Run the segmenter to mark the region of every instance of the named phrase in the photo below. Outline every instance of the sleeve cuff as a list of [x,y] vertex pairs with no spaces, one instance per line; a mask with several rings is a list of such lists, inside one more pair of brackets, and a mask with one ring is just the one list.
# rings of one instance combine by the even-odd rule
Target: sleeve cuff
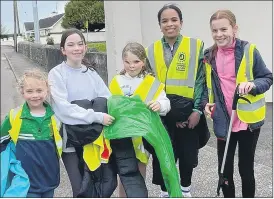
[[201,116],[203,113],[203,112],[197,109],[193,109],[194,112],[198,112]]

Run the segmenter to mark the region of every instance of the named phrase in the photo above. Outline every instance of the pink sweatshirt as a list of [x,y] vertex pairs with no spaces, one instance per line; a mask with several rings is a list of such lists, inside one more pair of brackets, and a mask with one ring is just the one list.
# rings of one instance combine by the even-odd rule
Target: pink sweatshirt
[[[226,106],[229,114],[231,117],[232,109],[232,105],[233,97],[236,86],[235,62],[235,49],[236,39],[233,44],[229,47],[225,47],[225,48],[218,47],[217,55],[216,56],[216,60],[217,72],[220,79],[220,83],[222,91],[224,95]],[[245,123],[240,121],[236,113],[233,123],[232,128],[232,132],[237,132],[241,130],[247,130],[248,125]]]

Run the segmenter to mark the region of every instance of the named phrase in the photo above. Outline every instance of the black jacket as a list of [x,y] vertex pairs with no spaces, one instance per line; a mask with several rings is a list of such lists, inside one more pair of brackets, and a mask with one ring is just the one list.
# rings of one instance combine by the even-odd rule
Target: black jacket
[[[194,106],[194,102],[192,99],[180,96],[173,94],[168,94],[167,96],[170,100],[171,105],[171,109],[169,113],[165,116],[165,119],[170,121],[172,123],[183,121],[186,121],[190,115],[193,111]],[[210,137],[210,133],[208,127],[205,116],[203,113],[200,117],[200,121],[199,122],[195,128],[199,136],[199,148],[200,148],[204,147],[207,143]]]
[[[103,129],[103,125],[98,123],[91,123],[93,124],[85,125],[72,125],[64,124],[63,128],[66,128],[68,138],[67,143],[67,147],[70,146],[78,147],[81,146],[94,142],[100,135]],[[76,100],[71,102],[72,104],[76,104],[81,107],[87,109],[92,109],[96,112],[100,112],[107,113],[107,99],[102,97],[98,97],[93,100],[90,101],[85,99],[86,100]]]

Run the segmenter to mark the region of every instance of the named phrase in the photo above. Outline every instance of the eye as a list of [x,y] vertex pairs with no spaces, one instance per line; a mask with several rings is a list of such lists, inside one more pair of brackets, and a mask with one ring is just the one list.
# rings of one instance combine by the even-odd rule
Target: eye
[[135,60],[134,63],[136,64],[140,62],[139,60]]
[[33,92],[31,90],[28,90],[25,92],[29,94]]

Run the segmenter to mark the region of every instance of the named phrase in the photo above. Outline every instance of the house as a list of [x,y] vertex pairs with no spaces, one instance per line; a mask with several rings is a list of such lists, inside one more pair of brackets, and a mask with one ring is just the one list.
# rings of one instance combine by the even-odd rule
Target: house
[[[44,18],[39,20],[39,23],[40,37],[44,37],[48,36],[49,33],[60,33],[64,30],[65,30],[61,25],[64,14],[57,14],[56,12],[52,12],[50,17]],[[25,22],[24,24],[25,32],[25,34],[24,32],[26,38],[30,38],[30,36],[34,36],[34,22]]]

